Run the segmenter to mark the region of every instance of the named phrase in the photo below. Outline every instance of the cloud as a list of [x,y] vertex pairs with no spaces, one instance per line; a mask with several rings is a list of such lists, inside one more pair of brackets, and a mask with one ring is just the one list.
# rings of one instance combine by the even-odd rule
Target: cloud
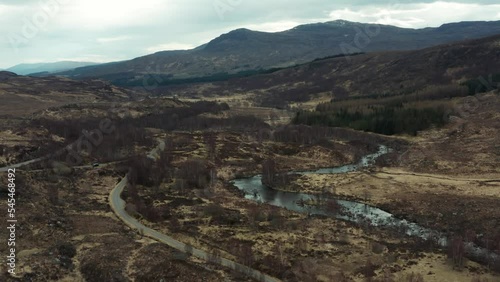
[[101,43],[109,43],[114,42],[123,41],[131,39],[131,37],[129,36],[116,36],[114,37],[99,38],[95,40],[98,42]]
[[75,57],[59,57],[54,61],[70,61],[83,62],[87,62],[104,63],[112,61],[116,61],[121,60],[117,57],[114,58],[97,54],[83,54],[83,55]]
[[[237,1],[233,0],[148,0],[134,1],[112,0],[2,0],[0,6],[0,44],[0,67],[7,67],[30,60],[54,61],[60,58],[90,61],[108,61],[129,59],[158,51],[194,48],[224,33],[242,27],[261,31],[274,32],[289,29],[300,24],[342,19],[354,21],[396,25],[402,27],[418,28],[429,26],[438,26],[444,23],[468,20],[500,20],[500,6],[497,0],[480,0],[472,1],[462,0],[444,1],[422,0],[417,1],[397,0],[392,4],[379,0],[308,0]],[[60,3],[50,15],[48,21],[34,36],[19,46],[16,52],[9,40],[9,35],[19,35],[33,17],[42,13],[47,4]],[[213,5],[215,1],[230,4],[221,19]]]
[[0,4],[0,16],[3,16],[8,13],[8,12],[10,8],[9,6],[2,4]]
[[144,50],[150,53],[153,53],[161,51],[176,50],[187,50],[195,48],[196,46],[189,44],[178,43],[172,42],[173,43],[168,43],[156,45],[154,46],[148,47]]
[[279,21],[275,22],[267,22],[263,23],[251,24],[245,26],[241,26],[249,29],[254,30],[269,32],[276,32],[288,30],[299,25],[307,23],[309,23],[305,21],[303,22],[295,21]]
[[377,6],[373,5],[363,6],[356,9],[345,8],[331,11],[329,15],[331,20],[338,19],[392,25],[409,28],[437,27],[445,23],[462,21],[466,20],[471,21],[490,20],[499,18],[500,4],[480,5],[476,3],[464,3],[439,1],[430,3],[417,3],[386,5]]
[[153,0],[129,1],[125,2],[120,0],[86,0],[84,1],[73,1],[63,7],[64,11],[58,19],[59,23],[64,26],[71,29],[100,30],[121,27],[146,26],[155,22],[163,16],[169,16],[169,1]]

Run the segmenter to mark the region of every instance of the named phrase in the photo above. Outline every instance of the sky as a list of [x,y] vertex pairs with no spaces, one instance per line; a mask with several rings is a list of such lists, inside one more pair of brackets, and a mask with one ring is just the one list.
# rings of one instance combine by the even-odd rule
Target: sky
[[201,45],[222,34],[238,28],[248,28],[253,30],[273,32],[286,30],[301,24],[330,21],[339,19],[360,22],[386,24],[409,28],[436,27],[448,22],[488,20],[500,20],[500,5],[497,0],[410,1],[400,0],[387,1],[365,0],[269,0],[265,1],[243,0],[142,0],[138,1],[120,0],[0,0],[0,69],[4,69],[20,63],[30,63],[66,61],[104,62],[126,60],[164,50],[190,49]]

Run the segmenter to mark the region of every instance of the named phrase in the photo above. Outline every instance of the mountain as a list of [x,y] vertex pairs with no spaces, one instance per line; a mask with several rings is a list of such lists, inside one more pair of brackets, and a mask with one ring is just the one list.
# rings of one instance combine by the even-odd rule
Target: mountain
[[2,82],[10,78],[17,77],[18,75],[14,73],[6,71],[0,71],[0,82]]
[[126,61],[108,64],[79,68],[59,74],[75,78],[96,77],[109,80],[118,85],[137,86],[154,81],[167,85],[173,80],[201,77],[206,77],[210,80],[230,75],[241,74],[261,69],[290,66],[307,62],[315,59],[339,54],[396,50],[415,50],[446,43],[500,34],[500,21],[490,22],[465,22],[446,24],[436,28],[412,29],[383,25],[365,24],[339,20],[331,22],[301,25],[287,31],[271,33],[254,31],[246,29],[238,29],[222,35],[193,50],[160,52]]
[[159,95],[177,95],[181,97],[206,97],[223,94],[241,97],[259,106],[276,107],[283,107],[290,104],[307,102],[311,100],[328,101],[333,98],[360,96],[410,94],[434,87],[451,86],[467,85],[470,91],[500,88],[500,34],[491,37],[469,40],[410,51],[393,51],[375,52],[353,56],[348,59],[341,57],[322,59],[316,61],[263,74],[217,82],[165,86],[154,89],[153,93]]
[[43,77],[43,78],[18,75],[14,73],[5,71],[0,71],[0,104],[0,112],[2,116],[7,115],[11,115],[16,116],[30,114],[34,112],[52,107],[70,104],[87,103],[126,101],[138,97],[136,93],[130,90],[122,89],[112,85],[108,82],[97,80],[93,80],[77,81],[62,77]]
[[24,64],[20,64],[7,69],[7,71],[13,72],[19,75],[32,75],[49,74],[51,73],[65,71],[81,67],[92,65],[97,65],[97,63],[85,62],[63,61],[59,61],[61,62],[47,63]]

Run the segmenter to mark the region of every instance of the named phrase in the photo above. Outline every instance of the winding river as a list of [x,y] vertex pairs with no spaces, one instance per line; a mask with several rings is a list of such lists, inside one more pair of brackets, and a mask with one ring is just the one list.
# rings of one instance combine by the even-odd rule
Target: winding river
[[[447,246],[447,239],[445,235],[434,230],[420,226],[416,223],[410,222],[404,219],[398,219],[393,214],[375,207],[353,201],[334,199],[328,200],[335,200],[341,208],[342,213],[336,213],[329,211],[323,207],[318,206],[305,205],[302,203],[318,199],[317,195],[302,193],[278,191],[268,187],[262,184],[262,175],[257,175],[252,177],[232,180],[232,184],[245,193],[245,198],[250,200],[275,206],[302,213],[313,215],[320,215],[338,218],[344,220],[354,222],[358,224],[368,224],[373,226],[389,228],[395,229],[409,236],[415,236],[424,239],[434,241],[443,247]],[[377,152],[362,157],[358,163],[332,168],[326,168],[310,171],[297,171],[288,173],[301,175],[312,174],[337,174],[353,172],[373,165],[376,159],[390,152],[390,149],[385,146],[380,145]],[[477,246],[471,243],[465,243],[465,250],[467,254],[470,258],[482,261],[486,259],[489,261],[499,260],[500,256],[483,248]]]

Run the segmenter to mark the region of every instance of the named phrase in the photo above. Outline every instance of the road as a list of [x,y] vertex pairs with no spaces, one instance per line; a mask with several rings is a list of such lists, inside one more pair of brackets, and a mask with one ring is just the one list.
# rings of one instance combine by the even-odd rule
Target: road
[[39,158],[27,161],[21,163],[15,164],[8,166],[0,168],[0,172],[5,172],[9,170],[7,169],[18,168],[27,165],[42,161],[43,160],[47,158],[48,157],[41,157],[43,158]]
[[[204,251],[194,248],[174,239],[174,238],[147,227],[131,216],[125,211],[125,201],[121,199],[121,194],[128,183],[127,180],[127,175],[111,190],[109,197],[109,204],[116,215],[129,227],[138,231],[143,235],[168,245],[173,248],[185,253],[188,253],[196,257],[212,263],[216,263],[220,265],[242,273],[258,281],[267,282],[277,282],[281,280],[270,276],[259,271],[225,258],[215,256]],[[0,172],[5,172],[9,169],[16,168],[42,161],[47,157],[42,157],[28,161],[0,168]],[[159,153],[165,149],[165,141],[160,141],[159,145],[152,150],[147,156],[152,159],[156,160],[159,156]],[[77,168],[92,168],[92,166],[81,166]]]
[[[38,158],[20,163],[16,164],[14,164],[4,167],[0,168],[0,172],[5,172],[9,170],[7,169],[17,168],[42,161],[50,158],[55,155],[59,155],[67,150],[67,148],[73,146],[77,142],[73,142],[65,147],[65,148],[59,150],[52,154],[46,155],[48,156]],[[91,168],[91,166],[81,166],[79,167],[73,167],[76,168],[87,168],[87,167]]]
[[[258,281],[267,282],[277,282],[281,280],[270,276],[259,271],[225,258],[215,256],[206,252],[187,245],[167,235],[163,234],[144,225],[128,214],[125,210],[125,201],[119,197],[128,183],[126,175],[114,188],[110,193],[109,198],[109,202],[112,209],[115,213],[127,226],[138,231],[143,235],[163,243],[182,252],[191,254],[196,257],[212,263],[216,263],[220,265],[242,273]],[[155,159],[158,155],[158,152],[162,150],[165,146],[165,142],[160,142],[159,146],[152,150],[148,157]]]
[[[48,157],[42,157],[44,158],[39,158],[24,162],[16,164],[15,164],[5,167],[0,168],[0,172],[7,172],[8,170],[9,169],[18,168],[35,163],[45,160]],[[120,163],[125,161],[111,161],[113,162],[104,163],[100,163],[96,168],[92,165],[88,165],[74,166],[70,168],[74,169],[88,169],[103,168]],[[46,169],[41,169],[29,170],[32,172],[36,172],[45,170],[49,169],[49,170],[53,168],[48,168]]]

